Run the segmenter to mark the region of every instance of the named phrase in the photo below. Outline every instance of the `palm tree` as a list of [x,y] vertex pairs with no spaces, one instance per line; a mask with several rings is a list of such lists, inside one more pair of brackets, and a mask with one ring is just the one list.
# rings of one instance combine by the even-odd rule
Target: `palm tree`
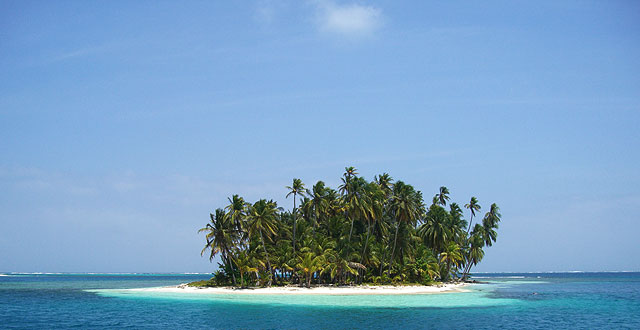
[[436,193],[435,199],[439,205],[446,206],[447,201],[450,199],[448,195],[449,195],[449,191],[446,186],[441,186],[437,195]]
[[469,226],[467,230],[467,234],[469,233],[472,223],[473,217],[475,216],[475,212],[480,210],[481,208],[476,197],[472,197],[469,203],[465,204],[465,208],[469,209],[471,213],[470,221],[469,222]]
[[273,270],[271,266],[269,254],[268,254],[265,243],[265,239],[269,239],[271,236],[276,234],[275,221],[278,210],[275,202],[262,199],[253,204],[249,209],[249,215],[248,232],[250,237],[255,237],[257,234],[260,239],[265,255],[270,277],[267,286],[271,286],[273,278]]
[[501,220],[501,216],[498,205],[494,203],[490,206],[490,211],[486,213],[484,219],[483,217],[483,222],[482,226],[484,230],[483,231],[483,239],[486,246],[492,246],[492,243],[496,241],[497,237],[497,232],[494,230],[498,228],[498,224]]
[[345,214],[345,218],[350,219],[351,223],[348,242],[351,242],[354,222],[356,218],[363,218],[368,211],[368,206],[365,199],[365,187],[367,184],[365,179],[360,177],[353,177],[347,172],[342,179],[343,183],[339,188],[343,196]]
[[319,270],[318,283],[320,283],[322,276],[322,271],[328,263],[327,259],[328,260],[335,254],[336,242],[329,237],[322,235],[318,235],[316,239],[311,240],[310,244],[308,244],[310,248],[308,250],[312,252],[315,255],[321,258],[322,262]]
[[339,215],[343,213],[342,206],[342,201],[339,194],[336,190],[326,187],[326,198],[329,206],[327,210],[327,216],[330,217]]
[[227,267],[231,267],[234,286],[236,283],[235,274],[233,270],[232,262],[233,258],[231,251],[236,237],[236,233],[228,216],[222,209],[216,209],[215,214],[210,214],[210,222],[206,224],[206,226],[198,230],[198,233],[206,232],[206,244],[201,253],[201,257],[205,252],[206,250],[210,250],[210,254],[209,258],[211,262],[217,253],[221,254],[223,264]]
[[294,178],[293,181],[292,186],[285,187],[290,191],[286,196],[286,198],[293,194],[293,198],[294,204],[292,213],[293,215],[293,244],[292,242],[294,256],[295,255],[296,241],[296,203],[296,199],[297,195],[304,196],[305,192],[304,185],[300,179]]
[[455,266],[455,270],[463,260],[463,256],[461,252],[460,246],[454,242],[449,242],[444,252],[440,253],[440,262],[445,264],[447,270],[446,274],[447,278],[442,279],[447,279],[452,272],[451,266]]
[[[303,219],[307,222],[306,223],[313,226],[313,219],[314,221],[313,212],[313,205],[311,199],[305,196],[305,197],[301,198],[300,203],[298,207],[298,211],[300,212],[298,216],[298,220]],[[298,228],[298,234],[299,236],[304,233]],[[299,226],[299,221],[298,224]]]
[[282,275],[280,279],[285,280],[286,278],[286,274],[294,270],[293,266],[295,265],[294,258],[292,253],[292,249],[289,240],[279,240],[275,248],[275,255],[274,268],[279,269]]
[[344,283],[347,275],[358,275],[358,270],[351,266],[355,266],[355,264],[351,263],[344,257],[343,253],[335,252],[327,255],[326,264],[326,268],[325,266],[321,273],[329,272],[331,278],[333,282]]
[[393,187],[393,180],[391,176],[387,173],[384,173],[374,178],[375,183],[381,188],[385,195],[385,199],[387,199],[390,197]]
[[427,267],[426,271],[428,276],[429,276],[432,281],[438,277],[440,277],[440,273],[438,265],[438,260],[433,256],[429,256],[429,258],[427,261]]
[[[412,274],[409,274],[417,278],[417,282],[429,282],[434,280],[441,275],[439,275],[439,266],[438,261],[433,255],[430,250],[423,246],[418,246],[414,259],[406,265],[406,269]],[[416,280],[414,277],[414,281]]]
[[225,207],[229,215],[230,219],[236,228],[236,231],[241,232],[244,230],[244,223],[246,215],[246,210],[247,204],[243,198],[236,194],[234,194],[231,198],[227,198],[230,204]]
[[377,222],[381,220],[384,210],[385,198],[385,194],[381,186],[375,183],[369,183],[365,188],[366,201],[365,214],[365,219],[367,223],[367,233],[366,238],[364,241],[361,261],[364,260],[367,247],[370,241],[369,240],[373,225]]
[[244,277],[244,273],[254,272],[258,272],[258,268],[254,266],[257,264],[259,265],[263,263],[249,254],[247,250],[238,250],[236,253],[236,257],[235,261],[234,261],[237,267],[240,274],[240,280],[241,278],[240,285],[245,288]]
[[345,167],[345,176],[349,179],[354,176],[358,174],[357,170],[355,167],[351,166],[347,167]]
[[471,267],[476,265],[481,261],[484,256],[483,245],[484,247],[484,229],[482,225],[476,224],[470,238],[470,246],[467,255],[467,264],[463,272],[463,280],[467,279]]
[[307,195],[311,197],[310,200],[313,217],[314,219],[313,224],[314,232],[321,219],[324,219],[326,216],[330,207],[329,201],[327,198],[328,189],[325,187],[325,183],[322,181],[318,181],[312,188],[312,190],[307,190]]
[[427,213],[425,219],[426,221],[422,224],[418,230],[418,235],[424,240],[425,244],[433,250],[436,256],[440,254],[445,249],[448,242],[452,241],[452,232],[449,221],[450,216],[442,207],[436,204],[432,204]]
[[420,194],[417,193],[411,185],[408,185],[401,181],[398,181],[394,186],[390,204],[390,212],[394,215],[396,222],[396,228],[394,238],[394,243],[391,255],[389,257],[389,270],[390,272],[392,262],[395,252],[397,241],[398,232],[400,225],[404,223],[407,224],[415,222],[420,217],[423,206]]
[[448,227],[450,228],[452,240],[456,242],[461,246],[466,245],[466,232],[464,229],[467,225],[467,221],[463,219],[463,211],[457,203],[450,203],[449,220],[450,222]]
[[296,266],[301,272],[305,278],[306,287],[310,287],[311,279],[311,275],[315,273],[316,271],[320,270],[322,263],[322,256],[316,256],[311,252],[305,252],[304,255],[298,258],[299,262]]

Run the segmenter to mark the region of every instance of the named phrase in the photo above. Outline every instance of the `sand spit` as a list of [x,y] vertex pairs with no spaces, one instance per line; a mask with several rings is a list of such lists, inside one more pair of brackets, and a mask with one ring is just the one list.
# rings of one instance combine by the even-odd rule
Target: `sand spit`
[[365,285],[359,286],[313,286],[309,288],[297,286],[273,287],[269,288],[249,288],[215,287],[211,288],[191,287],[183,284],[176,286],[151,288],[129,289],[127,291],[148,292],[183,293],[214,294],[237,294],[270,295],[367,295],[399,295],[422,294],[434,294],[456,292],[468,292],[462,287],[470,285],[463,283],[457,283],[453,284],[445,284],[434,286],[384,286],[386,285],[374,286]]

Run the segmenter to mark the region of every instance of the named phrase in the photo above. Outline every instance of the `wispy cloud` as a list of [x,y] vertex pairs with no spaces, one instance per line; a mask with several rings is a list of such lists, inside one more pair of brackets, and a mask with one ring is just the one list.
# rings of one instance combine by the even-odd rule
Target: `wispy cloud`
[[317,17],[319,28],[322,32],[338,35],[345,37],[353,38],[370,36],[382,26],[382,10],[376,7],[357,4],[347,4],[343,5],[334,3],[330,1],[316,1],[317,10]]
[[72,47],[65,49],[52,50],[51,52],[43,53],[43,55],[37,63],[31,63],[34,65],[49,64],[93,57],[100,56],[109,53],[114,53],[131,47],[140,43],[140,41],[124,40],[120,40],[116,41],[111,41],[93,44],[91,45],[76,45],[76,47]]
[[252,201],[261,197],[280,196],[285,183],[276,182],[256,183],[243,183],[218,177],[205,177],[180,174],[152,175],[143,175],[129,170],[117,173],[96,175],[89,177],[75,174],[44,170],[36,168],[12,168],[0,166],[0,201],[4,195],[20,200],[24,199],[44,204],[38,207],[64,208],[84,207],[90,205],[96,209],[109,209],[115,207],[143,213],[150,204],[158,208],[197,209],[211,204],[221,206],[220,202],[225,203],[227,197],[237,192]]
[[89,56],[102,53],[107,51],[113,48],[113,44],[104,44],[100,45],[95,45],[64,51],[50,57],[48,62],[57,62],[62,61]]
[[276,18],[283,9],[285,7],[286,3],[281,0],[259,0],[255,8],[255,18],[261,23],[265,25],[269,25],[273,23]]

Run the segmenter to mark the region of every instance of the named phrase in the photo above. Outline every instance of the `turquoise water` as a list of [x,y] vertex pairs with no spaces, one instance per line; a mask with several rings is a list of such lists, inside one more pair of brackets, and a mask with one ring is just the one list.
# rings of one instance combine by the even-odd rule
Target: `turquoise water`
[[476,274],[475,279],[488,283],[473,285],[471,292],[430,295],[302,296],[232,295],[161,293],[127,291],[122,289],[173,285],[208,278],[210,275],[160,274],[12,274],[0,277],[0,328],[136,328],[281,329],[320,328],[327,329],[391,329],[395,328],[416,329],[467,328],[482,329],[511,328],[572,328],[621,328],[640,329],[640,273],[541,273],[537,274]]

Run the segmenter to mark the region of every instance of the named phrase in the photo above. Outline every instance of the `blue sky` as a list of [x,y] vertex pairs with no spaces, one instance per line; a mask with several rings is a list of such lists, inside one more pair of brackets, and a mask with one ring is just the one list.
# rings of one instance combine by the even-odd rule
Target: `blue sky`
[[336,187],[345,166],[354,166],[368,179],[385,171],[424,192],[427,202],[442,184],[450,188],[453,200],[463,204],[476,195],[484,209],[496,201],[504,214],[497,243],[489,249],[478,271],[640,270],[640,217],[640,4],[633,1],[502,1],[472,2],[320,1],[173,2],[79,1],[55,2],[0,1],[0,271],[33,272],[209,272],[214,266],[198,255],[205,239],[196,233],[214,209],[226,205],[226,197],[238,193],[251,202],[265,196],[290,209],[285,188],[295,176],[310,185],[321,179]]

